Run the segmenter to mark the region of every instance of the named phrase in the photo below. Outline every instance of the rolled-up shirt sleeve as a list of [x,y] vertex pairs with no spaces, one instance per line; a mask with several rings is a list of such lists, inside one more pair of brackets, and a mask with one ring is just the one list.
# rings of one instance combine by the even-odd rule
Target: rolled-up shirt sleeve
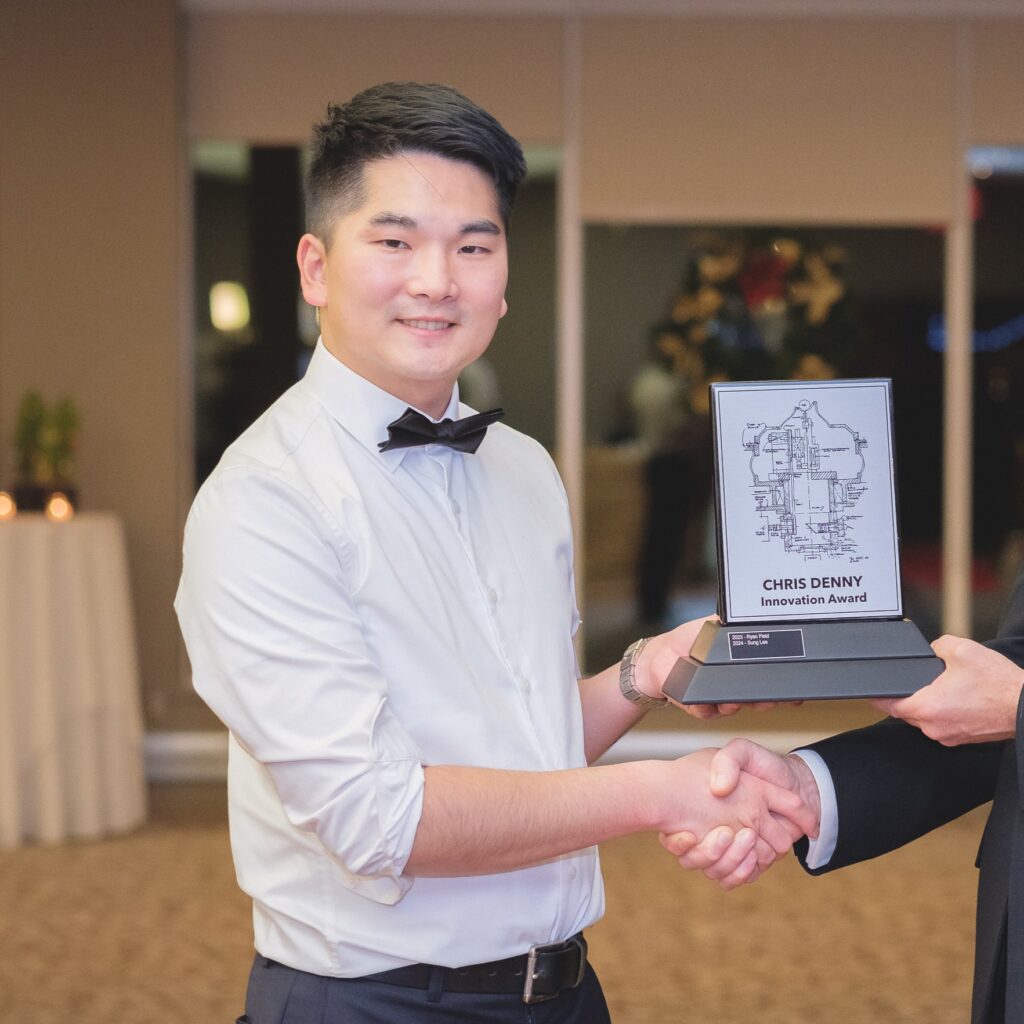
[[341,526],[316,501],[270,470],[241,467],[217,473],[200,491],[186,526],[183,571],[175,605],[192,665],[195,688],[247,752],[267,768],[290,824],[313,835],[357,882],[360,893],[385,904],[399,901],[413,881],[403,876],[421,814],[424,782],[422,753],[390,709],[387,683],[366,644],[359,609],[352,593],[358,571]]

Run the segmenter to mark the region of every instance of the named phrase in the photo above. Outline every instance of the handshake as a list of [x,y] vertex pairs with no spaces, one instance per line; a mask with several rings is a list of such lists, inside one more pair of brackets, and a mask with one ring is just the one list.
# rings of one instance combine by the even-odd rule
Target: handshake
[[756,880],[802,836],[817,838],[821,814],[819,790],[810,767],[797,755],[780,756],[746,739],[735,739],[721,749],[708,748],[671,763],[675,766],[687,766],[704,775],[704,793],[695,785],[682,790],[694,799],[687,816],[698,822],[682,828],[669,827],[660,832],[660,841],[685,869],[700,870],[726,890]]
[[[691,762],[686,787],[675,791],[678,802],[689,797],[686,807],[676,807],[659,817],[662,844],[684,868],[700,870],[726,890],[756,879],[803,835],[815,839],[821,826],[821,797],[815,775],[799,755],[780,756],[748,740],[736,738],[720,750],[707,749],[668,764],[681,768]],[[1017,659],[967,639],[945,636],[936,640],[932,647],[945,664],[945,671],[929,685],[904,698],[871,700],[874,707],[918,730],[922,743],[932,740],[944,747],[979,746],[1016,737],[1018,714],[1024,719],[1019,639],[996,641]],[[911,739],[885,731],[865,733],[865,754],[890,751],[890,743],[901,752]],[[665,649],[657,649],[659,679],[667,675],[674,644],[691,640],[696,622],[679,627]],[[740,705],[697,705],[686,710],[700,718],[736,713]],[[830,792],[827,819],[833,829],[837,808]],[[832,768],[826,762],[822,784],[831,786]],[[986,789],[983,796],[957,813],[992,797]],[[817,851],[829,859],[832,842],[827,850]],[[970,763],[965,770],[972,779]]]

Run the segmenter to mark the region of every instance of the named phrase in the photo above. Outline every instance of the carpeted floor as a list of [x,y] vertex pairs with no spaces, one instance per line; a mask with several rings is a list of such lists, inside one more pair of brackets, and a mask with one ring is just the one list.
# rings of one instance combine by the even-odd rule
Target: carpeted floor
[[[819,879],[808,878],[790,858],[753,887],[727,894],[680,870],[649,835],[609,843],[602,852],[608,895],[607,917],[589,932],[593,960],[604,983],[616,1024],[880,1024],[960,1024],[968,1019],[976,874],[972,862],[985,813],[979,811],[889,858]],[[239,1014],[251,950],[249,907],[234,885],[226,832],[223,789],[216,786],[166,786],[153,788],[151,824],[137,833],[100,842],[0,852],[0,1020],[6,1024],[226,1024]]]

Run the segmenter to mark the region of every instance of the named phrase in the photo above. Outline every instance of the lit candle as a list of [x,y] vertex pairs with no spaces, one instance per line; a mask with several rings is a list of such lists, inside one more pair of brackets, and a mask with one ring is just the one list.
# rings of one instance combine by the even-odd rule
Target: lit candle
[[52,522],[64,522],[70,520],[74,514],[74,508],[67,496],[61,492],[53,492],[47,500],[45,514]]
[[8,493],[4,491],[0,491],[0,521],[8,521],[15,518],[17,511],[17,506],[12,496]]

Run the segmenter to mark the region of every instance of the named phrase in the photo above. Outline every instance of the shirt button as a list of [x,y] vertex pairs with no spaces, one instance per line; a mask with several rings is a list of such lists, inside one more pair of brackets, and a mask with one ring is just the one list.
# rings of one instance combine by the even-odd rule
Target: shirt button
[[496,591],[492,588],[488,588],[487,595],[489,600],[491,604],[496,604],[498,600],[498,596]]
[[451,505],[452,503],[452,509],[455,515],[459,516],[461,512],[461,509],[458,501],[453,499]]
[[575,866],[571,866],[569,873],[570,879],[575,880],[577,876],[578,872],[577,868]]
[[527,679],[523,679],[521,684],[524,693],[529,694],[532,690],[532,686],[531,682]]

